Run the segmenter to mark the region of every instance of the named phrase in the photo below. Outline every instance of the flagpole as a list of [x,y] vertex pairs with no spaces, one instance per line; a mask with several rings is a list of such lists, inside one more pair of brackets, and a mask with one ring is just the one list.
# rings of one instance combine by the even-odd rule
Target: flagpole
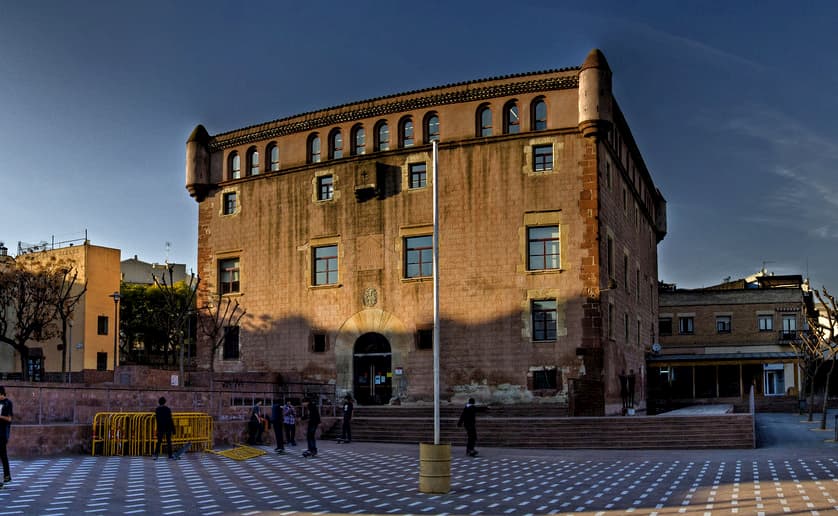
[[439,329],[440,324],[439,309],[439,232],[438,199],[438,141],[433,141],[432,175],[433,199],[433,313],[434,320],[433,333],[433,371],[434,393],[434,445],[440,445],[440,370]]

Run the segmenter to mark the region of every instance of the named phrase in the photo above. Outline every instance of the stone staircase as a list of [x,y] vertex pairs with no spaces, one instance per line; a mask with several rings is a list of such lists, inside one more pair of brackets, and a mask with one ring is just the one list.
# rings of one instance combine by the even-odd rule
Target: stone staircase
[[[516,405],[479,411],[477,426],[478,446],[559,449],[711,449],[754,448],[754,420],[751,414],[733,414],[680,416],[566,417],[567,407],[539,405]],[[433,441],[433,407],[357,407],[352,425],[353,441],[413,443]],[[465,444],[465,430],[456,426],[461,407],[445,406],[440,409],[440,440],[460,447]],[[340,435],[340,423],[323,435],[323,439],[334,439]]]

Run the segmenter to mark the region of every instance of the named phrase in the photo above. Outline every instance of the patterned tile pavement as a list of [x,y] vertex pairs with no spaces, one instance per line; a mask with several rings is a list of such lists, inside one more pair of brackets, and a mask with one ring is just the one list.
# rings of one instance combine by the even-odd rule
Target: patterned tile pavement
[[838,512],[838,447],[822,442],[832,434],[816,434],[796,419],[785,418],[796,431],[807,432],[805,441],[791,439],[755,450],[709,451],[687,450],[672,452],[590,450],[586,451],[483,449],[479,458],[467,458],[462,447],[453,447],[451,492],[442,496],[418,493],[418,446],[319,442],[320,455],[306,460],[295,447],[284,455],[270,453],[242,462],[207,453],[189,453],[180,461],[152,460],[147,457],[60,457],[12,461],[13,481],[0,490],[0,515],[156,514],[175,515],[331,513],[488,514],[825,514]]

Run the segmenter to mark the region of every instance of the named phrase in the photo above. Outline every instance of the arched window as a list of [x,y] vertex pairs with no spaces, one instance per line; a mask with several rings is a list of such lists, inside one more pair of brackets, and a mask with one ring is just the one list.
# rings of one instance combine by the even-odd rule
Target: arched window
[[232,152],[229,157],[229,179],[239,179],[241,176],[240,155],[236,152]]
[[414,127],[412,118],[408,116],[401,120],[399,130],[399,144],[400,148],[412,147],[414,144]]
[[477,111],[477,136],[487,137],[492,135],[492,113],[488,104],[484,104],[479,107]]
[[341,131],[339,129],[335,129],[330,133],[329,142],[329,159],[339,159],[343,157],[343,143]]
[[389,150],[389,127],[386,121],[382,121],[377,124],[376,129],[376,136],[375,149],[378,151],[384,151]]
[[531,107],[532,115],[532,130],[536,131],[547,129],[547,108],[546,103],[543,98],[539,97],[533,102]]
[[424,135],[424,143],[430,143],[433,141],[439,141],[440,137],[439,117],[434,111],[426,115],[424,122],[424,127],[423,131]]
[[308,147],[308,163],[319,163],[321,160],[321,143],[320,138],[318,133],[315,133],[309,136]]
[[277,143],[271,143],[268,147],[267,153],[269,157],[270,161],[270,171],[279,171],[279,149]]
[[254,146],[248,150],[247,155],[247,168],[249,176],[254,176],[259,174],[259,168],[260,166],[259,157],[260,159],[258,150]]
[[520,120],[518,104],[516,100],[511,100],[504,107],[504,118],[503,122],[504,134],[516,134],[520,132]]
[[365,143],[366,145],[365,130],[361,124],[357,124],[359,125],[354,126],[351,132],[351,147],[352,155],[361,155],[365,154]]

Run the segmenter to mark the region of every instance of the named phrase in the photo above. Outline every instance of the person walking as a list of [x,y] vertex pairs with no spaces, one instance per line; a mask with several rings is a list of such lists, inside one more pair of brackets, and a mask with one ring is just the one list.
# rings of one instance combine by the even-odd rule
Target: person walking
[[0,461],[2,461],[3,471],[3,482],[0,483],[1,488],[3,484],[11,481],[10,466],[7,451],[7,446],[10,435],[10,428],[13,416],[13,402],[6,397],[5,387],[0,386]]
[[354,410],[352,395],[348,394],[344,397],[342,431],[341,438],[337,441],[340,443],[351,443],[351,422]]
[[618,377],[620,385],[620,393],[622,404],[622,413],[624,416],[627,412],[629,395],[628,397],[628,378],[626,375],[625,370],[622,370]]
[[285,431],[285,441],[291,446],[297,446],[296,439],[296,413],[294,408],[288,400],[283,407],[283,423]]
[[304,402],[303,413],[303,418],[301,419],[307,420],[306,435],[307,443],[307,450],[303,454],[304,457],[314,457],[317,455],[316,436],[316,432],[321,421],[319,409],[315,400],[306,399]]
[[275,399],[271,409],[271,422],[273,426],[276,439],[276,447],[275,451],[280,454],[284,454],[285,453],[283,437],[283,408],[279,401]]
[[476,404],[474,399],[470,397],[461,414],[457,424],[458,427],[465,427],[467,435],[466,454],[471,457],[476,457],[478,453],[475,448],[477,438],[476,429]]
[[171,409],[166,405],[166,397],[160,397],[158,401],[158,406],[155,410],[155,415],[157,430],[157,441],[152,459],[157,460],[161,451],[163,438],[165,437],[168,445],[168,459],[174,459],[172,447],[172,437],[174,430],[174,423]]

